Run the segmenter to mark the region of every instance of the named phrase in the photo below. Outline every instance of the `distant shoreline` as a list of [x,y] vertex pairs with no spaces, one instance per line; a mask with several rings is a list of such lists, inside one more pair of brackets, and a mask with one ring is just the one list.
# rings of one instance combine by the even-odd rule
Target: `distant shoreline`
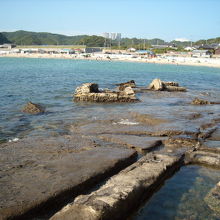
[[[108,54],[104,56],[102,53],[99,57],[96,53],[96,55],[91,55],[91,57],[86,58],[81,55],[71,54],[72,55],[66,54],[8,54],[0,55],[0,58],[8,57],[9,58],[32,58],[37,59],[35,58],[50,59],[58,59],[85,60],[106,61],[110,61],[131,62],[144,63],[165,64],[179,65],[192,66],[200,66],[216,68],[220,68],[220,58],[199,58],[179,57],[175,57],[159,58],[161,57],[153,58],[140,58],[124,57],[119,55],[115,57],[117,55],[112,54]],[[106,58],[109,57],[111,58]]]

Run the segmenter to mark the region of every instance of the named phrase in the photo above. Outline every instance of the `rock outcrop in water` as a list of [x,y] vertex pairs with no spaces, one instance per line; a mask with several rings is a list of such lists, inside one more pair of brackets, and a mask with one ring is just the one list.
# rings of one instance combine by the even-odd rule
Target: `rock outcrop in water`
[[158,91],[170,91],[168,92],[178,91],[185,92],[186,90],[186,88],[182,87],[181,88],[177,82],[166,82],[162,81],[159,79],[154,79],[150,84],[148,87],[148,89]]
[[31,103],[33,102],[29,102],[23,107],[22,112],[23,112],[31,114],[38,114],[43,113],[45,112],[45,108],[39,104]]
[[98,85],[99,84],[91,83],[86,83],[76,88],[74,96],[74,101],[94,102],[134,102],[139,101],[136,97],[134,92],[132,88],[130,87],[124,87],[124,89],[123,90],[115,91],[108,90],[102,91],[99,90]]

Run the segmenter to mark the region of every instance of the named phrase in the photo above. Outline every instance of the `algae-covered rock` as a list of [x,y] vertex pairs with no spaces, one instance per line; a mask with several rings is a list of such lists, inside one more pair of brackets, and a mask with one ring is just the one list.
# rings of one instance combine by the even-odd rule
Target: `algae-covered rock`
[[29,102],[23,107],[22,112],[23,112],[31,114],[38,114],[43,113],[45,112],[45,108],[39,104],[31,103],[33,102]]

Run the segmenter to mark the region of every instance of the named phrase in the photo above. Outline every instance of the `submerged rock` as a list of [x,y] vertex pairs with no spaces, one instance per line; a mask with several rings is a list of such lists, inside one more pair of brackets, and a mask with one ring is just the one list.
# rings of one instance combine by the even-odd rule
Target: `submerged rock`
[[179,83],[175,82],[166,82],[162,81],[159,79],[154,79],[150,84],[148,87],[148,89],[152,90],[161,91],[170,91],[170,92],[174,91],[178,91],[185,92],[186,90],[186,88],[182,87],[179,86]]
[[220,217],[220,182],[218,182],[214,188],[208,193],[204,200],[211,210],[213,210],[218,217]]
[[205,105],[210,104],[210,102],[206,100],[198,99],[200,98],[195,98],[191,103],[191,104],[196,105]]
[[98,84],[90,83],[86,83],[81,86],[76,88],[74,96],[74,101],[78,101],[95,102],[135,102],[140,100],[138,99],[137,99],[133,90],[131,87],[125,87],[123,90],[119,91],[113,91],[109,90],[103,91],[99,91],[98,86]]
[[23,107],[22,112],[23,112],[31,114],[36,114],[43,113],[45,112],[45,108],[39,104],[31,103],[33,102],[29,102]]
[[197,98],[195,98],[191,103],[191,104],[196,105],[205,105],[216,104],[220,104],[220,102],[214,102],[210,101],[212,102],[209,101]]

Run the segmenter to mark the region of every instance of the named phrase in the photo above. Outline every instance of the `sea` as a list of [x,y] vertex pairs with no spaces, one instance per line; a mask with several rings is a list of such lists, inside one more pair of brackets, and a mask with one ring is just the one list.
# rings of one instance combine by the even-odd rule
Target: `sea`
[[[80,120],[99,117],[104,118],[111,112],[112,114],[131,110],[147,112],[157,110],[164,108],[164,115],[168,107],[169,112],[182,102],[171,97],[169,101],[165,98],[156,102],[155,99],[148,100],[144,97],[143,102],[135,104],[85,104],[73,102],[73,95],[76,87],[84,83],[91,82],[98,83],[100,88],[114,88],[117,83],[125,82],[129,80],[134,80],[138,86],[145,87],[155,78],[159,78],[165,81],[178,81],[180,85],[188,88],[189,93],[195,96],[203,94],[214,98],[218,98],[220,93],[220,69],[216,68],[192,66],[168,65],[141,63],[106,61],[72,60],[64,59],[43,59],[21,58],[0,58],[0,138],[1,142],[22,138],[28,136],[59,134],[66,134],[68,125]],[[23,107],[29,101],[41,104],[46,108],[46,114],[38,115],[32,115],[26,114],[21,111]]]

